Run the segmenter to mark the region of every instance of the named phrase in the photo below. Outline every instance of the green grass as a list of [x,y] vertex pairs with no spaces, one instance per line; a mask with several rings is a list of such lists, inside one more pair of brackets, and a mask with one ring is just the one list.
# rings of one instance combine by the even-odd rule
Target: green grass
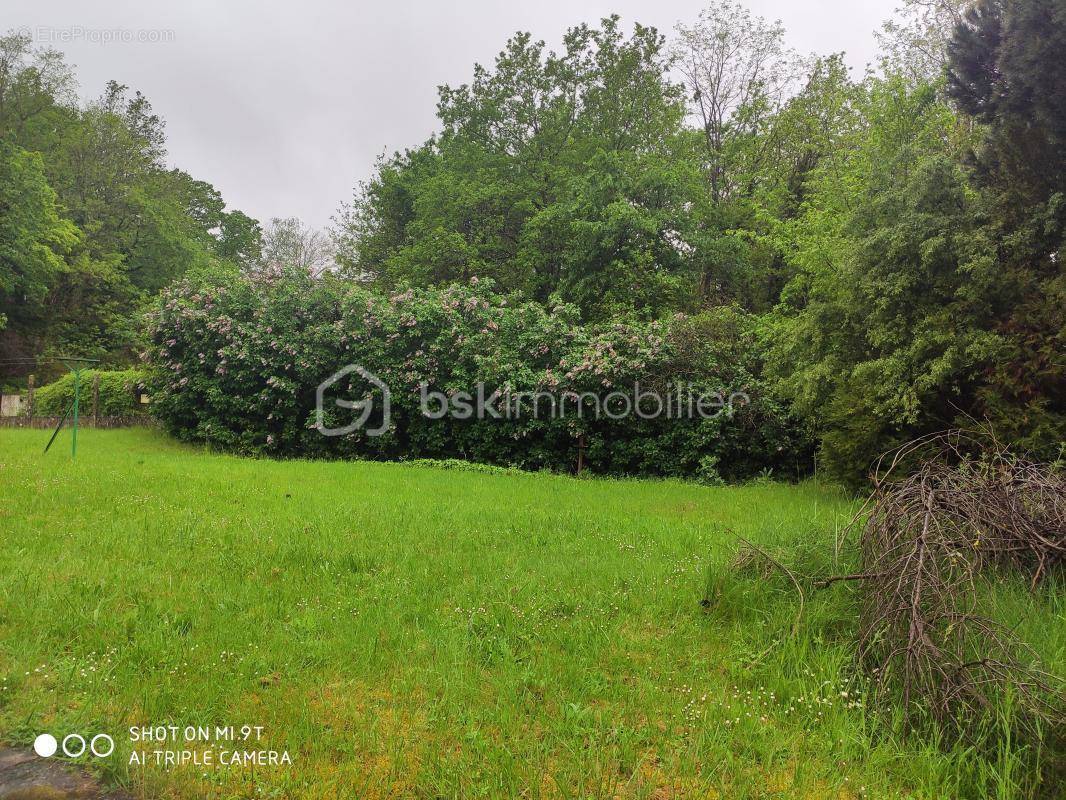
[[[934,743],[901,743],[863,709],[861,691],[849,682],[854,611],[846,584],[809,597],[795,637],[796,601],[787,581],[725,578],[738,535],[826,570],[833,537],[854,507],[838,494],[816,485],[707,488],[675,482],[602,481],[373,463],[269,462],[228,457],[178,445],[152,431],[81,431],[76,464],[63,445],[43,457],[47,431],[0,431],[0,738],[26,746],[38,732],[108,732],[118,744],[111,759],[87,762],[149,797],[301,797],[804,798],[1012,796],[1019,761],[1010,749],[988,761],[967,750],[940,752]],[[292,767],[129,767],[129,725],[263,725],[263,748],[289,751]],[[1048,635],[1048,609],[1023,594],[1010,598],[1020,616],[1040,612],[1052,657],[1064,654],[1061,607]],[[720,590],[712,609],[700,608],[709,573]]]

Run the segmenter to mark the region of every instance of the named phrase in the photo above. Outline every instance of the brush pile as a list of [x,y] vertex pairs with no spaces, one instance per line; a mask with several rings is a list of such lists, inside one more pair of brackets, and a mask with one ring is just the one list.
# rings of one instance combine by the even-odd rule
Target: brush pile
[[859,539],[862,573],[842,578],[858,582],[861,603],[858,657],[873,679],[875,694],[885,702],[899,703],[910,720],[919,714],[962,731],[1007,693],[1023,705],[1027,719],[1054,726],[1063,725],[1062,680],[1044,670],[1028,647],[989,615],[990,584],[1023,576],[1031,589],[1061,580],[1066,557],[1066,477],[1061,470],[1019,459],[976,435],[955,431],[913,441],[883,458],[874,474],[874,490],[858,519],[864,519]]

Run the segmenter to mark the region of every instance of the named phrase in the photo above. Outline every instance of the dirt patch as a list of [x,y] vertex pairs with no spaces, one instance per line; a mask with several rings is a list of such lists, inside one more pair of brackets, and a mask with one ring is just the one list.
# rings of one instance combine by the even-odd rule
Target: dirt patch
[[0,752],[0,800],[133,800],[131,795],[121,790],[109,790],[87,771],[54,759],[38,757],[31,749],[2,748]]

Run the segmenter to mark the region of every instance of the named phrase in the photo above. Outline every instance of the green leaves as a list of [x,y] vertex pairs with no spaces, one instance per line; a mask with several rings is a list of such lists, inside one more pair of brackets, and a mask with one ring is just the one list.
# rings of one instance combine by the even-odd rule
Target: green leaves
[[969,343],[989,324],[965,295],[970,287],[966,267],[984,256],[982,239],[974,236],[978,210],[971,204],[961,169],[942,152],[952,118],[924,88],[910,89],[900,80],[870,82],[864,108],[867,128],[818,169],[802,213],[790,227],[798,233],[790,259],[801,271],[784,292],[770,362],[781,392],[822,430],[824,464],[839,476],[851,480],[863,476],[871,460],[898,440],[948,425],[973,404],[971,389],[984,364]]
[[27,36],[12,34],[0,38],[0,321],[6,329],[0,349],[29,357],[61,352],[91,355],[115,363],[129,362],[136,354],[141,308],[152,294],[189,270],[209,270],[220,261],[243,267],[258,259],[261,239],[258,223],[237,211],[226,211],[222,197],[211,185],[165,165],[164,123],[144,96],[112,81],[98,100],[82,108],[74,105],[72,73],[59,52],[33,49]]
[[[587,469],[603,473],[661,475],[742,478],[776,467],[794,475],[807,440],[758,376],[758,356],[752,318],[738,310],[661,322],[581,325],[573,305],[551,307],[497,293],[488,280],[386,294],[355,287],[329,276],[317,282],[295,271],[265,281],[237,275],[182,282],[166,292],[151,318],[152,410],[174,434],[245,451],[300,457],[462,458],[489,463],[566,471],[574,467],[580,437],[585,437]],[[391,390],[391,427],[380,437],[369,437],[361,430],[342,437],[324,437],[315,429],[316,387],[347,364],[358,364],[386,383]],[[751,402],[738,401],[734,417],[677,413],[640,415],[612,408],[598,415],[588,398],[642,391],[663,399],[683,384],[708,395],[744,392]],[[496,390],[525,404],[509,416],[426,416],[419,402],[422,385],[430,392],[492,395]],[[368,387],[357,380],[337,386],[334,397],[362,397]],[[332,427],[350,423],[330,406],[323,408]],[[568,414],[548,414],[549,405],[568,396]]]
[[976,155],[983,168],[979,177],[981,183],[994,186],[1003,196],[1000,211],[1006,219],[1013,219],[1018,208],[1046,202],[1052,194],[1066,190],[1066,68],[1060,55],[1066,47],[1066,8],[1056,0],[982,0],[968,9],[949,46],[948,90],[963,112],[988,126],[986,139]]
[[685,147],[679,91],[667,78],[662,36],[640,25],[626,38],[615,17],[604,19],[598,28],[580,26],[568,32],[562,52],[550,52],[526,33],[511,38],[491,69],[477,66],[471,84],[440,89],[439,115],[444,133],[418,150],[386,160],[343,219],[341,259],[354,272],[373,276],[383,288],[439,284],[475,276],[492,278],[506,291],[520,291],[543,302],[558,291],[595,320],[620,312],[653,316],[682,303],[698,283],[691,264],[670,240],[684,240],[690,226],[686,209],[692,189],[700,186],[700,168],[693,149]]
[[78,233],[73,225],[60,217],[55,193],[45,179],[40,156],[26,151],[0,138],[0,313],[6,321],[28,321],[38,313],[39,305],[65,268],[64,257],[78,241]]

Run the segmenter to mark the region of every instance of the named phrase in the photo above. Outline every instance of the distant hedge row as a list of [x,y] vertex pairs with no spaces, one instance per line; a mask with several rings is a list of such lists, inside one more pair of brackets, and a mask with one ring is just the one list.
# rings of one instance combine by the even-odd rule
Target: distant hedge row
[[[291,274],[267,279],[229,276],[181,282],[166,292],[151,317],[149,361],[152,411],[173,434],[241,451],[285,456],[458,459],[531,469],[573,470],[580,448],[586,468],[603,474],[681,476],[707,480],[740,479],[771,470],[791,476],[806,462],[807,442],[794,421],[764,388],[751,318],[733,310],[660,322],[581,326],[574,308],[560,305],[552,309],[497,294],[487,282],[412,290],[386,297],[344,281]],[[476,391],[477,384],[516,392],[597,393],[631,389],[638,382],[645,391],[688,382],[704,392],[745,393],[752,401],[716,418],[651,419],[578,417],[575,404],[564,418],[533,417],[531,408],[508,419],[431,419],[420,413],[421,386],[445,394]],[[375,411],[363,428],[339,437],[324,436],[316,428],[316,388],[339,369],[355,363],[386,382],[391,392],[391,421],[384,435],[369,437],[367,430],[380,424],[381,393],[355,372],[328,389],[324,422],[340,428],[359,412],[337,408],[334,399],[375,398]]]
[[[144,411],[138,400],[146,375],[142,370],[130,369],[119,371],[108,371],[86,370],[81,373],[80,410],[82,414],[90,414],[92,409],[92,387],[95,376],[99,375],[98,414],[105,416],[129,416]],[[40,416],[62,416],[72,404],[75,392],[75,379],[73,373],[69,373],[52,383],[41,387],[35,392],[34,414]]]

